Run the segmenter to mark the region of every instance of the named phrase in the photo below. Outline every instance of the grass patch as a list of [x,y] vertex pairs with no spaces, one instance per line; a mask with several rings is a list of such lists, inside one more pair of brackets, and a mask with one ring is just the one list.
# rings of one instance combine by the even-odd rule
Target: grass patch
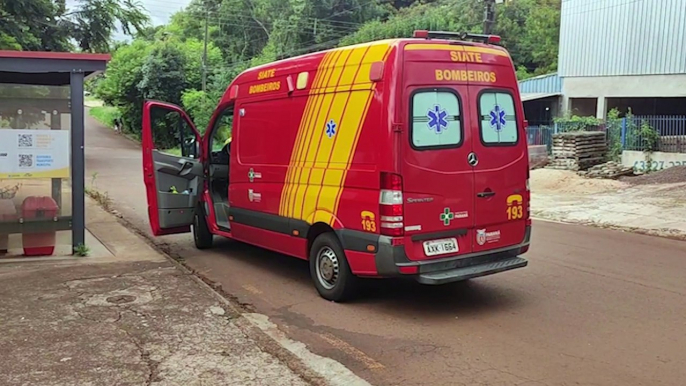
[[78,255],[76,256],[84,257],[88,256],[90,253],[90,248],[85,245],[82,243],[75,247],[74,250],[74,254]]
[[119,110],[115,107],[111,106],[102,106],[98,107],[93,107],[88,110],[91,116],[104,125],[110,128],[114,128],[114,120],[120,116]]

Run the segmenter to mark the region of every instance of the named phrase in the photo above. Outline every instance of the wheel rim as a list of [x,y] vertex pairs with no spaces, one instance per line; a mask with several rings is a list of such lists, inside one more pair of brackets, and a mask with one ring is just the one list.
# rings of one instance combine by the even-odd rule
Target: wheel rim
[[335,287],[339,276],[339,261],[335,252],[330,247],[326,246],[320,249],[317,255],[316,262],[316,271],[318,280],[323,287],[329,290]]

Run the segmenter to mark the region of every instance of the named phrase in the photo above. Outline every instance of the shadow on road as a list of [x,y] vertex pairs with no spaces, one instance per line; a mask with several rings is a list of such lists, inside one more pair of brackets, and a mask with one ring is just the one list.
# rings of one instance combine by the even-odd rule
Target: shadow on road
[[[503,276],[495,276],[437,286],[422,285],[411,280],[395,279],[363,279],[360,297],[343,305],[349,308],[377,309],[397,318],[413,317],[420,313],[424,317],[463,317],[500,312],[521,307],[527,300],[524,292],[511,287],[501,280]],[[296,285],[298,290],[303,292],[303,299],[315,292],[310,278],[308,262],[295,258],[234,241],[217,239],[213,251],[228,259],[237,260],[249,266],[275,282],[288,282],[292,285]]]

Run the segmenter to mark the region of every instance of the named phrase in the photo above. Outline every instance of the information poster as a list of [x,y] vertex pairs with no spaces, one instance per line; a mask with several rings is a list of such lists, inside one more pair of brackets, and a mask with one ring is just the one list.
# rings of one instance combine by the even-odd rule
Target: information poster
[[0,179],[60,178],[68,178],[70,171],[70,132],[65,130],[26,130],[0,129]]

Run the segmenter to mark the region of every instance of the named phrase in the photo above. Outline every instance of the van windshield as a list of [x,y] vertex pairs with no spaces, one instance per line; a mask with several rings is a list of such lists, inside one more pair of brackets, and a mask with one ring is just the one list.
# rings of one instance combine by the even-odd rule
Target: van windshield
[[484,146],[513,146],[517,144],[518,140],[518,133],[514,100],[513,96],[508,91],[492,90],[485,90],[479,94],[480,137]]

